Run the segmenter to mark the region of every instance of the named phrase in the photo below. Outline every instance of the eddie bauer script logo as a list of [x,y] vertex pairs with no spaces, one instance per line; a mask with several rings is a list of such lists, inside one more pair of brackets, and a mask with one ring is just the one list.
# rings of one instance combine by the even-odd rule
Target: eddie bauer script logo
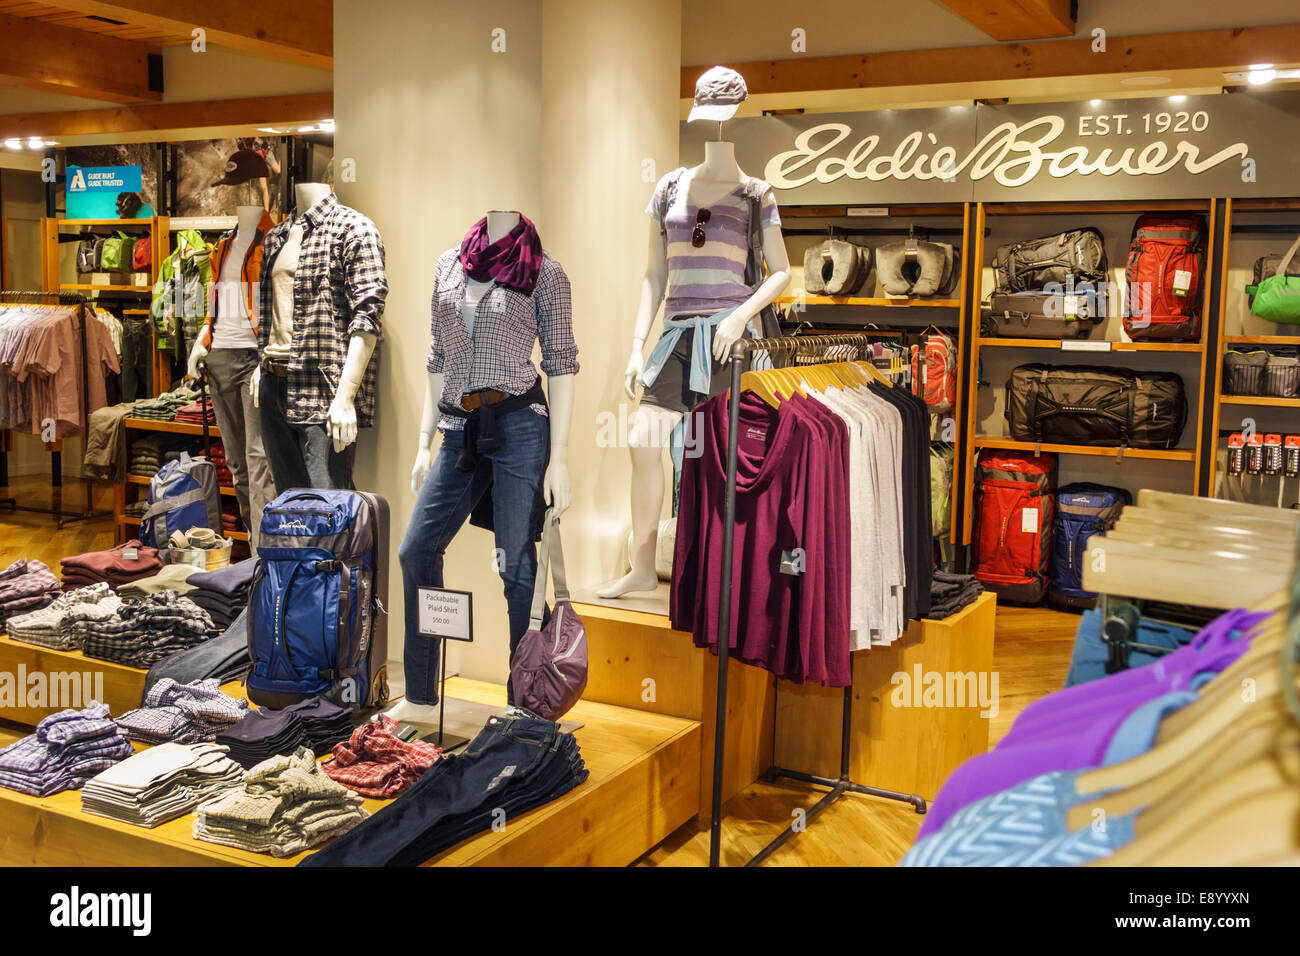
[[[1122,173],[1133,176],[1162,175],[1181,163],[1190,174],[1199,174],[1235,158],[1246,159],[1249,148],[1245,142],[1234,143],[1203,159],[1200,147],[1181,139],[1173,146],[1157,140],[1140,149],[1130,146],[1117,153],[1109,146],[1092,155],[1086,146],[1069,146],[1053,153],[1046,148],[1058,139],[1066,127],[1064,118],[1051,114],[1023,124],[1007,121],[992,129],[960,163],[956,149],[950,146],[918,154],[926,139],[938,146],[935,134],[916,130],[901,140],[892,154],[872,157],[881,143],[876,133],[859,140],[845,156],[827,155],[850,136],[853,128],[843,123],[825,123],[798,134],[794,149],[776,154],[766,165],[763,177],[776,189],[793,189],[815,181],[826,185],[844,177],[861,180],[952,180],[965,171],[974,182],[991,176],[1001,186],[1016,187],[1031,181],[1045,168],[1055,178],[1096,173],[1106,176]],[[815,138],[831,134],[821,145],[814,145]],[[806,174],[802,171],[815,162],[815,168]]]
[[128,927],[134,936],[148,936],[151,931],[151,912],[152,898],[150,893],[82,893],[75,884],[68,893],[56,893],[51,898],[50,925],[57,928],[86,928]]
[[298,531],[304,533],[310,533],[310,529],[306,522],[301,519],[295,519],[281,522],[277,529],[279,531]]

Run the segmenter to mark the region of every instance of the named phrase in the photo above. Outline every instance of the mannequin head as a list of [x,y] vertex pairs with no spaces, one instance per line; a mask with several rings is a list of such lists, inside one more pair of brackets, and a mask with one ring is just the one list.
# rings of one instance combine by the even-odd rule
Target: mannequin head
[[489,241],[494,242],[511,231],[520,222],[520,213],[516,211],[491,210],[487,214],[487,228]]
[[241,205],[236,209],[237,223],[236,234],[255,231],[264,212],[263,207],[255,205]]
[[295,187],[295,196],[296,208],[299,213],[304,212],[322,199],[331,192],[331,188],[328,184],[316,183],[297,183]]

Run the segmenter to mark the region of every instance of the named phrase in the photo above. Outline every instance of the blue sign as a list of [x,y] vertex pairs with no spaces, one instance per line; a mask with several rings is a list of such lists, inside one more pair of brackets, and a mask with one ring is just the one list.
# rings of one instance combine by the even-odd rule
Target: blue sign
[[88,167],[68,166],[66,172],[65,200],[67,217],[71,219],[116,219],[149,218],[155,215],[152,206],[144,201],[142,194],[142,166],[135,165],[115,167]]

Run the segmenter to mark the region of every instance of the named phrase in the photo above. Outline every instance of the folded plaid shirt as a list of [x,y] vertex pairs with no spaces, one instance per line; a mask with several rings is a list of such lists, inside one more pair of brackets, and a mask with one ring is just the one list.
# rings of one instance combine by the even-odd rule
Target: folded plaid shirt
[[0,573],[0,606],[10,602],[41,595],[58,588],[58,580],[46,565],[37,560],[20,559],[9,566]]
[[171,678],[162,678],[148,690],[141,708],[127,712],[117,719],[117,724],[133,739],[149,742],[173,741],[180,743],[211,741],[218,732],[240,721],[248,712],[248,700],[233,698],[222,692],[218,681],[212,677],[181,685]]
[[34,733],[0,750],[0,786],[34,795],[43,796],[82,786],[87,779],[131,755],[133,748],[108,715],[107,705],[97,703],[80,710],[65,710],[46,717],[38,724]]
[[137,667],[147,667],[179,651],[198,645],[218,634],[208,613],[174,591],[165,590],[138,600],[124,601],[115,616],[100,620],[75,620],[68,629],[81,637],[83,652],[88,656],[117,662]]
[[391,733],[398,723],[386,715],[380,715],[381,723],[366,723],[356,728],[348,740],[333,747],[333,758],[323,763],[322,770],[332,779],[365,796],[385,798],[400,795],[446,754],[438,747],[424,740],[401,741]]
[[[332,193],[298,216],[288,216],[265,235],[259,288],[259,316],[273,316],[272,271],[296,218],[302,221],[303,235],[293,292],[293,336],[287,383],[287,420],[294,424],[322,424],[338,386],[351,337],[364,332],[382,338],[382,317],[388,289],[383,241],[375,225],[359,211],[343,206]],[[375,412],[378,348],[371,358],[354,402],[359,426],[371,426]],[[259,322],[258,335],[261,350],[267,347],[272,321]]]

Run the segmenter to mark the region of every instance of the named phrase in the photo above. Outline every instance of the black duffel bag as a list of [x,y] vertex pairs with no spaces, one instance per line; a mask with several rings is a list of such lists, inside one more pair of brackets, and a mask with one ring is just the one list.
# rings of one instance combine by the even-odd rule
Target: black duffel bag
[[1096,228],[1087,227],[1042,238],[1012,243],[998,247],[994,263],[996,291],[1000,293],[1013,292],[1044,291],[1048,284],[1055,284],[1055,291],[1074,291],[1073,287],[1085,283],[1095,284],[1107,280],[1107,259],[1103,235]]
[[1007,383],[1005,412],[1012,438],[1018,441],[1160,449],[1176,448],[1186,422],[1187,406],[1182,378],[1175,374],[1160,372],[1136,372],[1130,369],[1033,364],[1016,367]]

